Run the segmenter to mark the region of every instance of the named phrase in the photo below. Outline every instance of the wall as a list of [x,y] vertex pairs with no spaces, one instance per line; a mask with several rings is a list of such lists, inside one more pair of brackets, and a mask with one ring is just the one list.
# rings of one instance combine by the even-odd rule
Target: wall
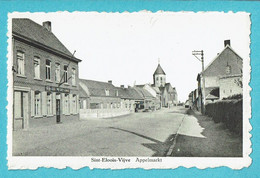
[[120,116],[127,115],[131,113],[130,110],[126,109],[118,108],[114,108],[116,109],[80,109],[80,120],[84,120],[94,118],[107,118]]
[[[164,88],[166,81],[166,76],[163,74],[158,74],[154,76],[154,83],[156,87],[158,87],[163,86]],[[162,80],[161,82],[161,78],[162,76]],[[158,81],[157,79],[158,76]]]
[[219,80],[220,88],[220,99],[226,98],[226,97],[238,94],[242,94],[243,90],[242,92],[242,87],[237,84],[236,81],[238,80],[242,80],[242,77],[240,76],[231,76],[227,77],[224,77]]

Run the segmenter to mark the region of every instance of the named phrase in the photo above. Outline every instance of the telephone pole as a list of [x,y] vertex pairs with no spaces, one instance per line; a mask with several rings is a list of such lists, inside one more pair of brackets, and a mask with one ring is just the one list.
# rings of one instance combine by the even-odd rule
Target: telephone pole
[[[202,88],[201,101],[201,111],[204,115],[205,111],[205,103],[206,99],[205,92],[205,84],[204,69],[204,55],[203,50],[199,51],[192,51],[192,55],[196,57],[202,64],[202,70],[201,74],[200,79],[202,78],[202,82],[203,83],[202,86],[203,84]],[[201,79],[200,81],[200,87],[201,85]],[[200,58],[198,57],[199,55],[200,57]]]

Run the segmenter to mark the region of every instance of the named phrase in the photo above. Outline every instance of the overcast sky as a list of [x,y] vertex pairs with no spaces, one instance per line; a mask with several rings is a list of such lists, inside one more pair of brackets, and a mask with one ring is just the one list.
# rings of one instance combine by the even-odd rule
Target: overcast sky
[[249,60],[249,43],[250,25],[249,14],[243,13],[224,13],[216,12],[212,13],[172,12],[164,12],[150,13],[146,12],[126,13],[107,13],[85,12],[75,13],[64,12],[60,13],[34,13],[12,14],[12,17],[26,17],[31,19],[40,24],[44,21],[52,21],[52,31],[68,49],[72,52],[76,50],[75,56],[83,61],[79,65],[79,78],[103,81],[112,80],[114,85],[118,86],[122,84],[127,85],[153,83],[153,74],[158,64],[158,59],[160,59],[160,63],[166,74],[166,82],[170,82],[176,88],[180,101],[185,101],[188,97],[189,92],[197,87],[196,77],[201,70],[201,64],[192,54],[192,50],[204,50],[205,58],[205,66],[215,58],[217,54],[224,49],[224,40],[231,39],[231,47],[245,60]]

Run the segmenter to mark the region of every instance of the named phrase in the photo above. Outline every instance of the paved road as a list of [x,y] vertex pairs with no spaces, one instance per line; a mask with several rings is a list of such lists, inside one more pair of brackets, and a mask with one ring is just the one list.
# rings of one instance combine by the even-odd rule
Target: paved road
[[[137,113],[121,117],[105,119],[91,119],[84,121],[79,121],[35,128],[25,131],[13,131],[13,137],[14,141],[13,148],[14,155],[47,156],[165,156],[173,142],[177,130],[183,134],[194,135],[199,137],[203,137],[200,133],[202,130],[196,120],[196,118],[187,118],[192,116],[185,115],[187,109],[181,108],[173,109],[163,109],[155,112]],[[183,126],[179,129],[181,124]]]

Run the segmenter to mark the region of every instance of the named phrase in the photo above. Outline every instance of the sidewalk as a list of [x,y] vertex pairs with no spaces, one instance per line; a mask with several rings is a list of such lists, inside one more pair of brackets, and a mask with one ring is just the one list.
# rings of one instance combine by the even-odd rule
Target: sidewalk
[[189,110],[187,113],[197,118],[199,125],[203,128],[202,134],[206,138],[197,137],[193,137],[179,134],[176,141],[176,144],[171,155],[175,157],[242,157],[242,136],[237,135],[231,132],[221,123],[216,123],[209,117],[201,115],[200,113]]

